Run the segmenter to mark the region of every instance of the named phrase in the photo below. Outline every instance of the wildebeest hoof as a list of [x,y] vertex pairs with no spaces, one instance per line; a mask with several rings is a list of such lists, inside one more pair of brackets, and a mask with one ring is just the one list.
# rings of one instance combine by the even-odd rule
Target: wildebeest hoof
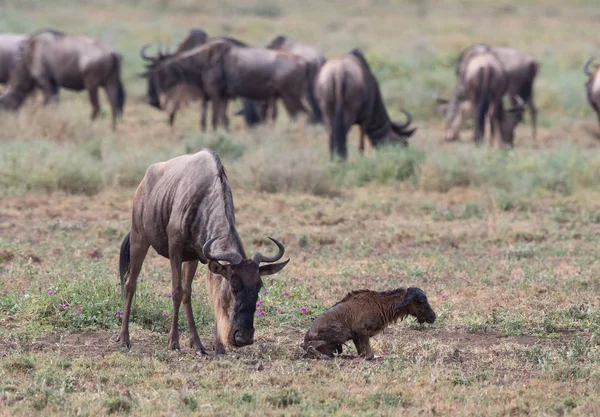
[[383,356],[371,354],[365,357],[365,360],[373,361],[374,360],[380,360],[384,358]]
[[170,349],[174,351],[178,351],[180,350],[180,346],[178,342],[173,342],[169,344]]
[[207,355],[207,352],[203,349],[199,349],[195,351],[195,354],[200,356],[205,355]]

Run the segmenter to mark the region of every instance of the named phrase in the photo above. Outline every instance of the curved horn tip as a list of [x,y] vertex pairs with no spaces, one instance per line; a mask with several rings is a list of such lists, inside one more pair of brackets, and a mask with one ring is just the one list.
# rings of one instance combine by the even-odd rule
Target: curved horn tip
[[277,245],[278,249],[278,253],[271,257],[266,256],[258,252],[253,255],[252,259],[255,263],[259,264],[263,262],[269,263],[278,261],[283,256],[285,252],[285,248],[283,244],[274,238],[268,237],[271,241]]
[[205,257],[205,258],[210,259],[210,247],[216,240],[220,238],[220,236],[216,236],[207,240],[204,244],[202,248],[202,252]]
[[140,55],[142,59],[147,60],[152,60],[152,57],[150,57],[145,53],[147,49],[151,46],[151,43],[145,43],[140,50]]

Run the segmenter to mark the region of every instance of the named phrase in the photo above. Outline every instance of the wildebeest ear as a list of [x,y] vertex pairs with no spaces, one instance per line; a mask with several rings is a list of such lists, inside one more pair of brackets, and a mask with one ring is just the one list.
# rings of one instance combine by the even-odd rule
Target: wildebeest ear
[[409,288],[404,298],[395,308],[397,310],[404,308],[412,301],[416,294],[416,291],[414,291],[414,288]]
[[227,279],[231,278],[231,267],[228,265],[226,266],[219,263],[218,261],[214,260],[210,260],[208,264],[208,267],[211,272],[217,275],[219,275]]
[[259,272],[261,276],[267,275],[271,275],[276,273],[283,269],[288,263],[290,259],[286,260],[286,261],[278,263],[263,265],[259,267]]

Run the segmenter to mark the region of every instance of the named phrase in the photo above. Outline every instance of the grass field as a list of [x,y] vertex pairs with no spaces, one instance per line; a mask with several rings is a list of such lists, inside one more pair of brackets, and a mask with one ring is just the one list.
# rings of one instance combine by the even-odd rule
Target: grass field
[[[586,103],[581,65],[599,46],[597,23],[600,13],[595,2],[545,0],[537,2],[411,1],[229,1],[147,0],[79,2],[0,1],[0,31],[26,32],[46,26],[95,36],[121,51],[127,99],[124,118],[113,134],[105,101],[101,119],[91,125],[86,95],[62,91],[60,106],[46,109],[33,101],[17,115],[0,116],[0,415],[266,415],[587,416],[600,415],[600,157],[597,120]],[[146,105],[138,48],[149,40],[175,46],[191,27],[202,27],[211,34],[227,34],[261,46],[281,32],[317,46],[330,58],[360,46],[374,66],[391,116],[399,116],[401,106],[411,111],[419,128],[408,149],[383,148],[358,156],[355,130],[351,134],[349,163],[329,163],[325,129],[281,116],[276,125],[248,131],[236,118],[231,132],[199,134],[197,104],[181,111],[174,130],[168,127],[165,115]],[[117,268],[120,243],[129,229],[133,191],[150,163],[209,146],[222,155],[233,189],[238,229],[248,252],[272,250],[267,235],[282,240],[292,261],[280,274],[267,278],[256,320],[256,342],[219,360],[197,356],[187,347],[176,353],[166,350],[171,311],[169,262],[150,252],[143,269],[132,322],[132,351],[123,353],[116,342],[122,308]],[[469,43],[482,41],[513,46],[538,56],[542,68],[535,87],[541,126],[537,143],[531,139],[529,123],[519,126],[514,151],[475,149],[466,130],[461,143],[442,143],[443,123],[435,111],[434,97],[452,92],[453,60]],[[419,325],[411,318],[397,324],[372,340],[379,361],[363,361],[349,343],[343,356],[329,361],[308,360],[299,345],[311,321],[350,290],[361,288],[382,289],[413,286],[423,288],[439,318],[433,325]],[[193,303],[202,340],[212,350],[213,320],[201,266],[194,287]],[[187,327],[181,319],[183,346],[187,346]]]

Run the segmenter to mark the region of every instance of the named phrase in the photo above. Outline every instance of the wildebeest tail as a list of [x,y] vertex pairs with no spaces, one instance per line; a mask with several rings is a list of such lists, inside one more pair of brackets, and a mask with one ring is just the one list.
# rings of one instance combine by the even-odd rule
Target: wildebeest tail
[[247,99],[243,99],[242,102],[243,107],[242,109],[242,113],[247,126],[251,127],[257,125],[261,123],[261,118],[257,108],[257,103],[253,100]]
[[335,102],[335,113],[332,131],[332,136],[333,144],[339,155],[345,160],[347,156],[346,148],[346,132],[347,134],[344,118],[344,110],[343,105],[346,82],[345,72],[339,77],[334,77],[333,81]]
[[124,239],[122,243],[120,251],[119,263],[119,267],[121,290],[121,294],[124,298],[125,294],[125,276],[129,270],[130,264],[130,233],[128,233]]
[[312,112],[312,123],[322,123],[322,113],[316,97],[315,92],[316,79],[319,69],[314,63],[310,63],[307,67],[308,79],[307,92],[307,96]]
[[485,69],[481,68],[478,74],[478,83],[480,91],[479,98],[477,105],[476,120],[476,126],[475,130],[476,134],[476,140],[479,141],[483,138],[483,135],[485,127],[485,119],[489,109],[490,100],[489,93],[489,72],[488,75],[488,79],[486,79]]
[[126,97],[124,87],[121,81],[121,73],[120,69],[121,65],[121,57],[117,54],[112,54],[113,64],[113,73],[116,80],[116,108],[119,116],[122,116]]

